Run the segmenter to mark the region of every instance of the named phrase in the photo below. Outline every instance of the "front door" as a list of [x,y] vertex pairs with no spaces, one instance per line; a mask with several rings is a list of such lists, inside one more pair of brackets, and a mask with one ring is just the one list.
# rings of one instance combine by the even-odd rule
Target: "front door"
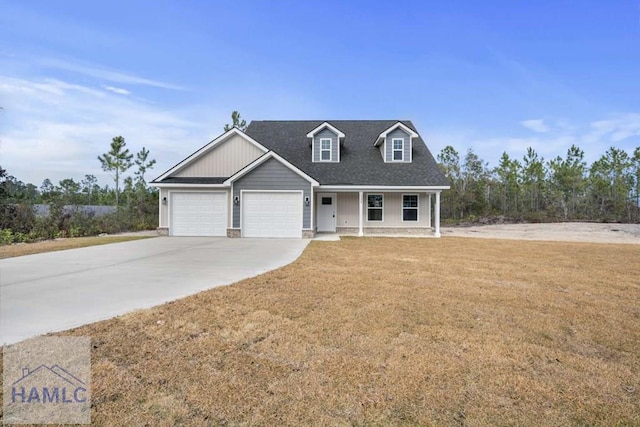
[[319,193],[317,196],[317,232],[336,232],[336,193]]

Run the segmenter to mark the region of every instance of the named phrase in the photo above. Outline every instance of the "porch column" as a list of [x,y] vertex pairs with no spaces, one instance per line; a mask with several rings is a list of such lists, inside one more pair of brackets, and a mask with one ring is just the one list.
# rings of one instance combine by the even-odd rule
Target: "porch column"
[[435,223],[434,228],[434,236],[437,237],[441,237],[440,228],[440,191],[435,192],[435,202],[434,217]]
[[431,215],[432,208],[431,197],[431,193],[427,192],[426,195],[427,199],[426,214],[426,219],[427,225],[430,229],[432,226],[432,213]]
[[359,227],[358,236],[362,237],[363,235],[363,191],[359,191]]

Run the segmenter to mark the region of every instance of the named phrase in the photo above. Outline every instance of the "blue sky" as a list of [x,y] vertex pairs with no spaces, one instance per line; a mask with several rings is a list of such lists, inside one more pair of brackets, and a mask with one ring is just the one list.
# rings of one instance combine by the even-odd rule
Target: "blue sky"
[[232,110],[239,110],[245,119],[411,119],[435,155],[449,143],[462,153],[470,147],[494,167],[503,151],[520,158],[529,145],[547,159],[564,154],[573,142],[583,149],[591,163],[611,145],[628,151],[640,145],[640,4],[639,0],[599,1],[584,0],[496,1],[242,1],[228,2],[202,1],[0,1],[0,128],[0,165],[20,180],[38,185],[45,179],[82,178],[86,174],[95,174],[103,185],[111,182],[95,158],[107,150],[112,137],[122,134],[132,152],[146,146],[158,163],[148,177],[153,178],[222,132]]

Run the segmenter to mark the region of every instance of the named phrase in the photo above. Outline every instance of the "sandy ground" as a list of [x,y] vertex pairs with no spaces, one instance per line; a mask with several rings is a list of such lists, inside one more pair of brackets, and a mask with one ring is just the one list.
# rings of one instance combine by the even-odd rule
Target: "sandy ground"
[[513,224],[442,227],[441,232],[443,237],[451,236],[506,239],[527,240],[539,240],[562,241],[607,243],[623,243],[640,244],[640,224],[615,224],[593,223],[574,223],[519,224]]
[[[615,224],[568,222],[566,223],[522,224],[509,224],[462,226],[444,226],[440,228],[443,237],[451,236],[524,240],[538,240],[605,243],[623,243],[640,244],[640,224]],[[145,231],[122,233],[118,235],[145,236],[158,236],[157,230],[147,230]],[[339,236],[334,234],[320,236],[315,240],[339,240]]]

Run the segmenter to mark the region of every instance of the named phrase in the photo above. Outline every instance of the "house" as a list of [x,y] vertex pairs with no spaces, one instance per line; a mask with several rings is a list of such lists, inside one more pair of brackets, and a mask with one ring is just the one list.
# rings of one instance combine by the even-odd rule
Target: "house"
[[421,233],[440,237],[440,192],[449,188],[448,182],[411,121],[385,120],[332,120],[328,121],[252,121],[245,132],[235,128],[221,135],[155,179],[151,184],[160,189],[159,232],[174,236],[201,236],[309,238],[323,232],[356,234],[360,236],[371,234]]

